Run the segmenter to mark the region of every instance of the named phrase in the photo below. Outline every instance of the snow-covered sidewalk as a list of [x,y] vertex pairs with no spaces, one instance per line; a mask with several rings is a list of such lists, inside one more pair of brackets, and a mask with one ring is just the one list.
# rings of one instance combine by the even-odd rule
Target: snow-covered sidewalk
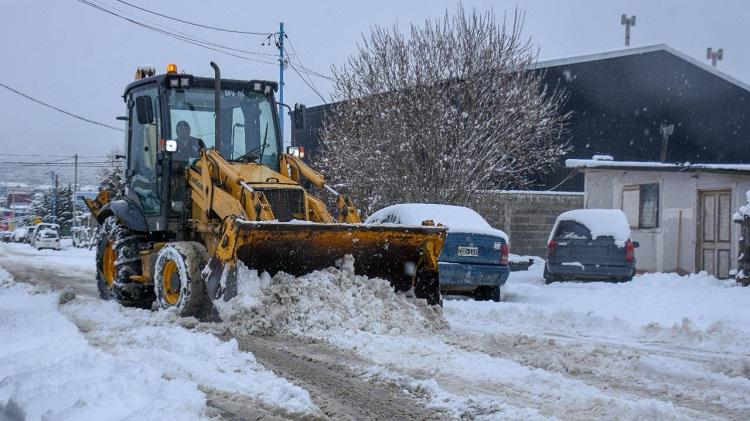
[[66,304],[58,304],[59,293],[40,293],[32,286],[13,282],[7,272],[0,271],[0,419],[95,419],[100,420],[115,419],[202,419],[211,415],[206,398],[214,396],[238,396],[259,408],[283,415],[321,415],[307,392],[278,377],[258,364],[251,354],[238,351],[236,340],[223,342],[214,335],[180,327],[169,313],[122,308],[115,303],[79,298]]

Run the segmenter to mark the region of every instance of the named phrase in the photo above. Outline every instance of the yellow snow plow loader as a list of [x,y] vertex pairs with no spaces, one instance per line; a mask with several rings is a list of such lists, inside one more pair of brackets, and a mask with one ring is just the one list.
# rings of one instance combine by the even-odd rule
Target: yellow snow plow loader
[[[111,201],[106,192],[86,203],[101,224],[96,257],[98,289],[102,298],[117,300],[128,306],[150,307],[155,299],[162,308],[176,307],[181,315],[208,316],[214,299],[229,299],[237,293],[237,266],[240,261],[249,268],[271,273],[282,272],[299,275],[334,265],[348,253],[355,258],[355,273],[389,280],[397,291],[409,291],[433,304],[440,304],[437,258],[445,240],[446,228],[434,226],[430,221],[411,227],[363,224],[352,201],[329,186],[323,177],[294,155],[282,152],[274,93],[277,86],[274,82],[221,79],[219,68],[213,62],[214,78],[205,78],[177,72],[175,65],[169,65],[167,74],[155,75],[153,68],[140,68],[123,96],[127,106],[127,130],[124,198]],[[334,197],[339,210],[334,218],[323,201],[309,192],[302,185],[313,185]]]

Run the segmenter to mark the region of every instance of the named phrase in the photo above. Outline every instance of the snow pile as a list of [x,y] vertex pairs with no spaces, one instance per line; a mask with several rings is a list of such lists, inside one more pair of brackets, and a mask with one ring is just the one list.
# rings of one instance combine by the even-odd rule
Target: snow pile
[[743,218],[750,217],[750,191],[746,191],[746,201],[745,205],[740,206],[738,212],[733,215],[733,219],[736,221],[741,221]]
[[16,413],[23,414],[26,419],[202,419],[210,415],[206,400],[218,393],[246,397],[256,406],[287,416],[320,416],[319,411],[306,391],[276,376],[257,363],[252,354],[239,351],[235,340],[224,342],[213,335],[189,330],[173,323],[174,314],[124,308],[112,302],[75,299],[62,307],[57,294],[39,293],[30,286],[13,283],[1,268],[0,279],[6,278],[0,286],[0,337],[3,341],[0,354],[0,420]]
[[334,332],[345,332],[352,333],[362,331],[380,334],[396,335],[428,333],[444,329],[446,325],[439,306],[428,306],[424,300],[409,299],[395,292],[388,281],[376,278],[372,279],[354,274],[354,259],[350,256],[343,258],[340,268],[329,268],[298,277],[280,273],[271,278],[266,274],[259,276],[256,271],[247,269],[241,265],[238,270],[239,295],[220,309],[223,319],[229,321],[233,329],[251,333],[272,334],[282,332],[322,338],[327,338]]
[[423,221],[430,220],[445,225],[450,232],[483,234],[502,237],[508,242],[508,235],[500,230],[492,228],[483,217],[473,210],[466,207],[448,205],[412,203],[408,204],[399,204],[386,207],[372,214],[364,223],[389,223],[405,225],[421,225]]
[[625,245],[626,241],[630,238],[630,227],[626,216],[620,209],[578,209],[576,210],[566,211],[558,216],[549,238],[549,241],[551,241],[561,221],[573,221],[581,224],[588,228],[591,233],[592,238],[603,237],[609,236],[614,238],[616,244],[621,247]]

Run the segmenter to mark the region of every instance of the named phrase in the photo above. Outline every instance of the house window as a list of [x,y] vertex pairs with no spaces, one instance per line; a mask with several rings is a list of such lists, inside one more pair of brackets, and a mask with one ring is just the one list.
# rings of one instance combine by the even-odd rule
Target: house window
[[649,184],[625,186],[623,190],[622,203],[622,210],[626,215],[631,228],[658,228],[659,184]]

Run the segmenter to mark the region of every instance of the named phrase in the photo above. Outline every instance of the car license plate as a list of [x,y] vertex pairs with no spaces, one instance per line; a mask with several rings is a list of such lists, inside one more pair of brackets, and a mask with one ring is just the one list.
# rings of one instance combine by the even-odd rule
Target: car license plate
[[457,252],[458,256],[475,257],[479,256],[478,255],[478,247],[462,246],[458,246],[458,248]]

